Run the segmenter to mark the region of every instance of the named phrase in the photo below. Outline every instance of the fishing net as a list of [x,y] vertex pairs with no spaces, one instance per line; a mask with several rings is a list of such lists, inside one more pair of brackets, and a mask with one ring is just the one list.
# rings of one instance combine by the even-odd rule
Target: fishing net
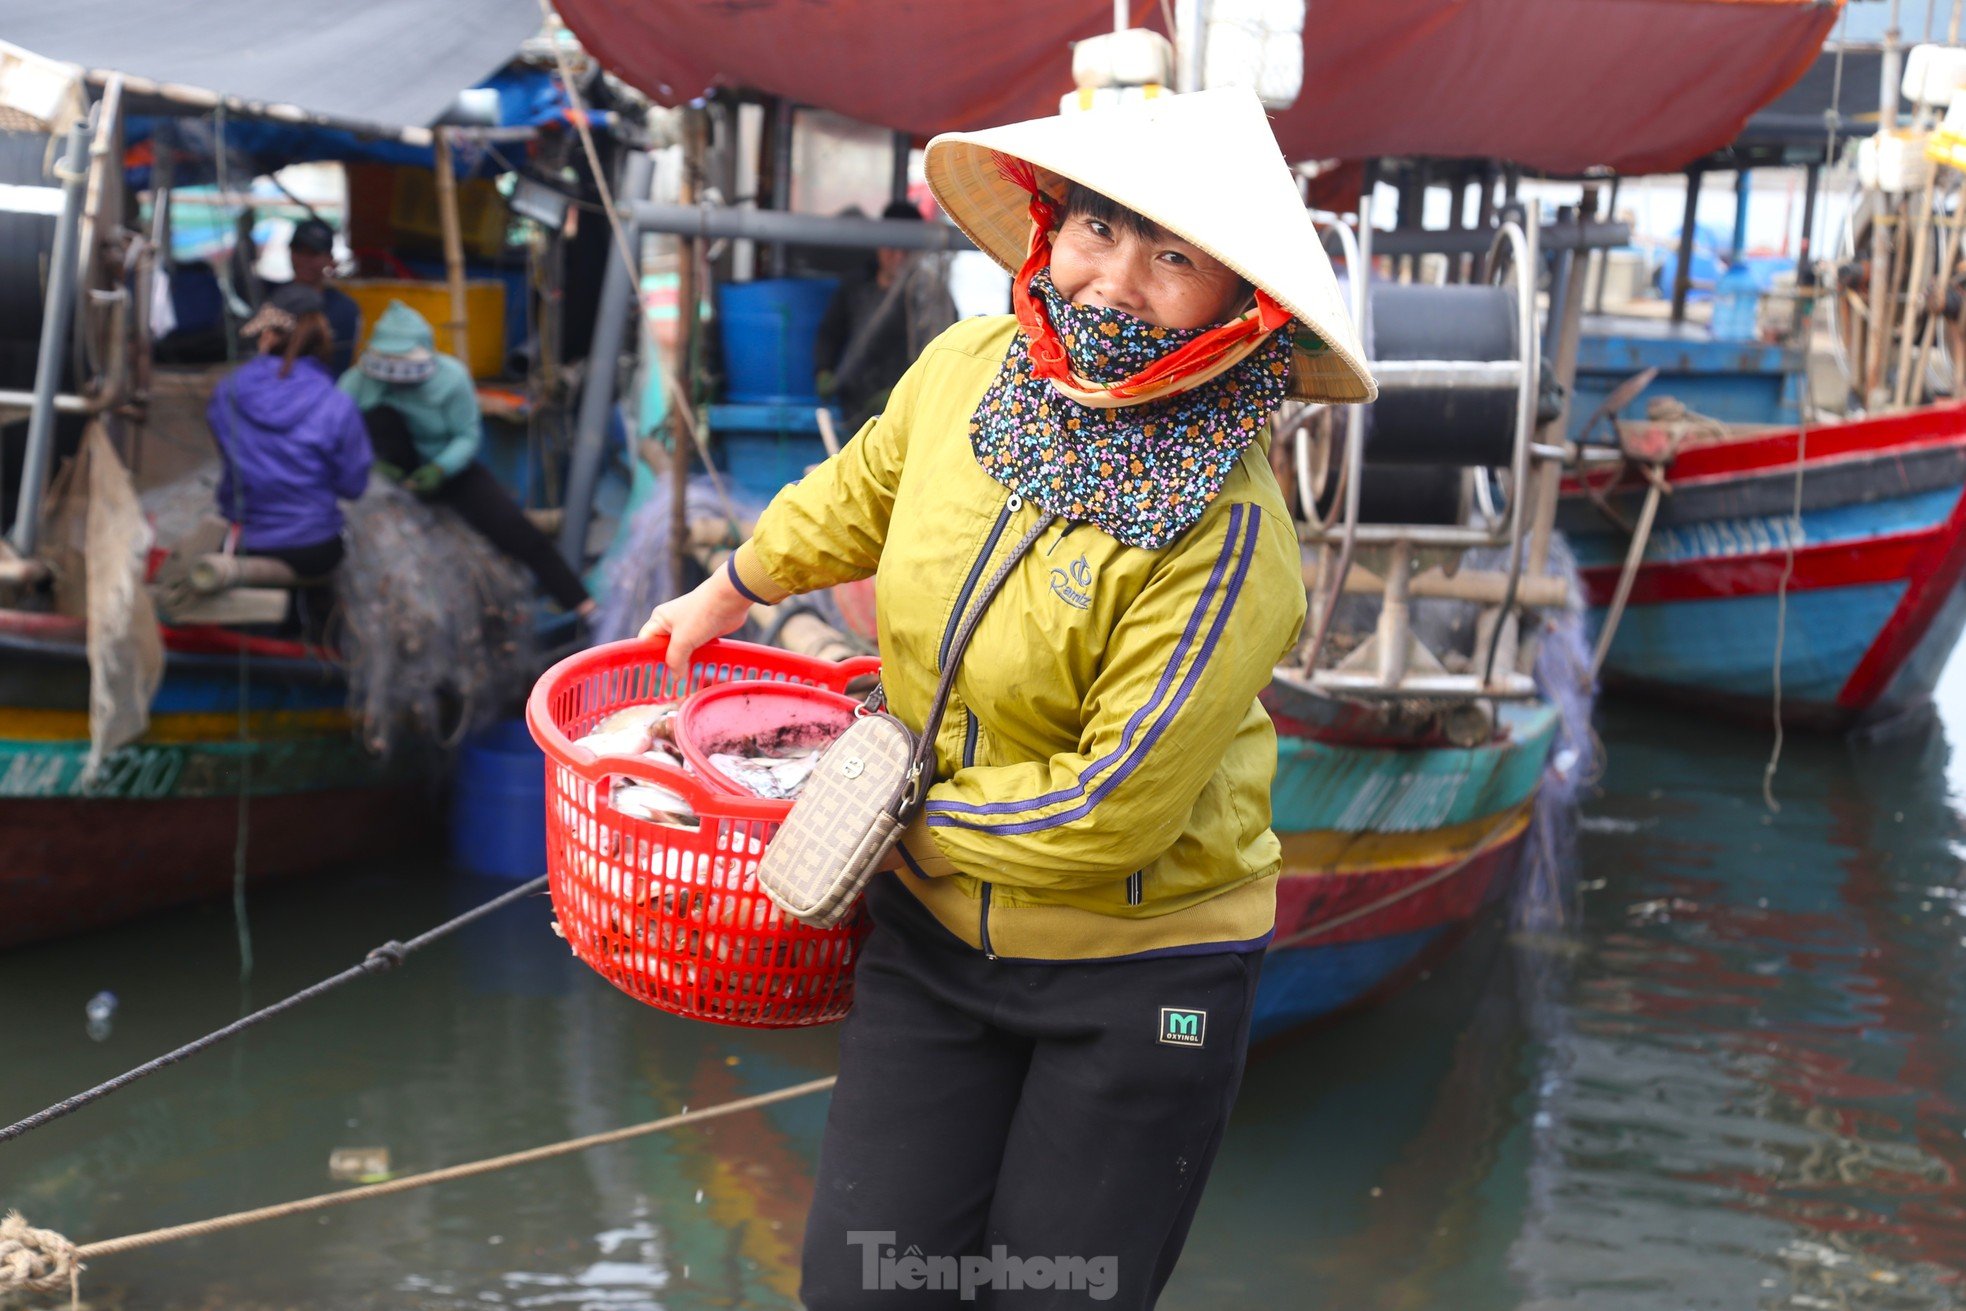
[[[1595,781],[1601,770],[1601,745],[1591,725],[1596,688],[1590,672],[1591,654],[1585,619],[1584,586],[1566,539],[1554,534],[1544,574],[1568,580],[1568,606],[1545,610],[1525,622],[1521,641],[1536,644],[1532,673],[1539,697],[1556,709],[1558,721],[1532,811],[1522,865],[1511,907],[1512,927],[1521,932],[1544,933],[1573,924],[1577,914],[1576,813],[1583,790]],[[1436,650],[1476,651],[1477,604],[1431,599],[1413,604],[1413,629]],[[1488,548],[1464,552],[1463,568],[1502,572],[1509,568],[1508,548]]]
[[[523,698],[540,666],[533,638],[530,576],[447,509],[432,506],[384,480],[373,479],[363,498],[345,508],[347,555],[333,578],[337,614],[328,636],[347,677],[350,712],[367,747],[386,755],[412,735],[449,743],[504,716]],[[161,547],[175,546],[212,518],[220,467],[214,462],[143,494],[143,507]]]
[[1513,925],[1520,931],[1539,932],[1574,925],[1578,916],[1576,820],[1583,792],[1600,778],[1603,762],[1602,745],[1591,726],[1596,690],[1591,670],[1592,653],[1586,621],[1584,584],[1566,539],[1554,535],[1546,573],[1567,579],[1569,604],[1561,610],[1546,610],[1532,670],[1539,692],[1558,712],[1558,724],[1532,813],[1527,851],[1512,910]]
[[[596,641],[605,642],[634,637],[654,607],[679,595],[697,582],[697,576],[677,578],[671,548],[671,493],[668,473],[659,474],[657,486],[627,523],[624,548],[614,552],[604,574],[604,590],[592,625]],[[685,516],[688,521],[729,518],[732,510],[745,522],[754,521],[763,506],[731,489],[732,500],[727,502],[707,476],[691,477],[685,488]]]
[[347,555],[335,575],[338,649],[346,668],[350,711],[369,750],[386,755],[411,733],[447,744],[504,716],[523,698],[539,668],[531,632],[531,578],[452,512],[426,503],[381,479],[373,479],[365,496],[347,508]]
[[[634,637],[654,607],[685,592],[702,578],[699,567],[687,566],[683,578],[675,577],[670,538],[671,500],[665,473],[653,493],[628,521],[623,548],[614,552],[604,572],[604,589],[592,627],[597,643]],[[872,654],[870,602],[852,614],[847,613],[833,588],[801,595],[777,606],[774,627],[763,628],[751,621],[731,636],[775,645],[785,623],[802,614],[815,616],[856,652]],[[706,476],[693,477],[685,489],[685,515],[690,522],[713,520],[728,523],[733,514],[744,524],[754,522],[764,505],[726,484],[727,499]],[[735,536],[725,545],[736,546]]]
[[215,460],[197,467],[175,479],[145,491],[141,498],[144,513],[151,523],[157,546],[169,550],[187,537],[204,521],[217,514],[216,493],[222,468]]
[[[1544,574],[1568,580],[1570,604],[1562,610],[1546,610],[1526,623],[1521,640],[1536,643],[1532,674],[1540,697],[1554,707],[1559,719],[1532,812],[1523,863],[1511,911],[1514,928],[1526,932],[1543,932],[1573,924],[1577,912],[1575,812],[1583,791],[1600,775],[1603,751],[1591,725],[1596,688],[1590,673],[1591,653],[1585,618],[1583,583],[1566,540],[1554,535]],[[1410,603],[1411,632],[1453,672],[1470,672],[1482,654],[1477,625],[1483,607],[1475,603],[1441,598],[1417,598]],[[1343,596],[1334,616],[1322,663],[1334,663],[1373,636],[1383,601],[1373,593]],[[1461,568],[1500,572],[1508,569],[1509,553],[1505,547],[1465,551]],[[1420,702],[1410,708],[1414,715],[1431,714],[1432,704]]]

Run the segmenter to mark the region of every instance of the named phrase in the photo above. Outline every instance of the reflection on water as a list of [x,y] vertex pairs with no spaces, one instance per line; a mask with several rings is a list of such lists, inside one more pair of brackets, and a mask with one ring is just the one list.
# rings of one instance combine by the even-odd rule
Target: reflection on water
[[[1767,735],[1613,706],[1603,720],[1611,766],[1583,821],[1584,919],[1575,933],[1508,942],[1493,929],[1391,1006],[1270,1048],[1257,1059],[1185,1261],[1163,1304],[1184,1311],[1243,1304],[1377,1309],[1936,1308],[1966,1304],[1965,1059],[1955,1022],[1966,1013],[1966,827],[1960,820],[1966,768],[1966,666],[1941,687],[1950,724],[1870,748],[1789,739],[1773,817],[1758,799]],[[84,1240],[324,1190],[333,1148],[388,1147],[393,1170],[409,1172],[705,1105],[826,1073],[834,1057],[829,1033],[755,1035],[671,1020],[618,996],[570,960],[530,905],[421,955],[399,974],[359,984],[0,1151],[0,1202]],[[689,1308],[793,1306],[797,1246],[824,1107],[818,1098],[517,1171],[99,1262],[86,1287],[97,1307]],[[0,1117],[11,1119],[225,1020],[238,1011],[229,918],[221,906],[0,957],[0,992],[11,1018],[0,1082]],[[360,874],[259,897],[257,999],[285,993],[488,892],[398,872]],[[122,1000],[107,1038],[91,1040],[84,1006],[105,988]]]
[[1583,821],[1584,921],[1575,935],[1506,944],[1491,967],[1469,952],[1413,994],[1260,1063],[1168,1306],[1259,1304],[1378,1308],[1923,1308],[1961,1305],[1966,1239],[1959,1171],[1966,1162],[1966,1054],[1953,1030],[1965,1010],[1966,880],[1961,877],[1960,771],[1945,736],[1966,733],[1966,666],[1956,666],[1942,689],[1947,725],[1868,748],[1790,739],[1779,779],[1780,815],[1767,815],[1758,795],[1768,736],[1612,706],[1603,721],[1611,766]]
[[[0,1150],[0,1199],[81,1240],[328,1190],[327,1157],[337,1147],[384,1147],[401,1174],[619,1126],[812,1078],[833,1067],[831,1034],[753,1035],[665,1018],[601,985],[546,932],[542,899],[420,954],[397,974],[356,984]],[[87,1280],[92,1298],[110,1306],[340,1307],[701,1307],[794,1305],[796,1250],[825,1103],[817,1099],[505,1173],[103,1261]],[[218,907],[0,958],[0,994],[34,1019],[0,1086],[0,1114],[9,1118],[226,1020],[238,1008],[228,912]],[[376,873],[260,896],[255,916],[259,999],[273,998],[343,966],[381,940],[436,921],[497,889]],[[122,998],[111,1038],[90,1042],[80,1000],[107,986]]]

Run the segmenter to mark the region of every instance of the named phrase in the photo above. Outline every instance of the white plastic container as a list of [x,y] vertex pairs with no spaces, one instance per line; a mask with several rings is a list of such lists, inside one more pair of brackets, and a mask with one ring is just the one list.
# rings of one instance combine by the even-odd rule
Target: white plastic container
[[1306,0],[1212,0],[1203,36],[1202,79],[1204,87],[1250,86],[1267,107],[1280,110],[1294,103],[1301,91],[1303,79],[1303,39]]
[[1864,187],[1892,194],[1902,194],[1928,185],[1934,176],[1934,162],[1926,155],[1927,134],[1909,132],[1879,133],[1861,142],[1858,151],[1858,170],[1860,182]]
[[1913,47],[1906,61],[1901,86],[1904,97],[1914,103],[1934,107],[1949,106],[1955,93],[1966,88],[1966,48],[1929,44],[1920,44]]
[[1075,86],[1082,89],[1158,84],[1171,86],[1173,79],[1173,49],[1167,37],[1142,27],[1100,35],[1077,42],[1073,50],[1072,71]]

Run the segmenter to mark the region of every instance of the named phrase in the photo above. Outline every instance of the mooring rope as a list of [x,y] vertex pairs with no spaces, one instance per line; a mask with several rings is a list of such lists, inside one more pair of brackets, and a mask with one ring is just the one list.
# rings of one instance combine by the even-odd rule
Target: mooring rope
[[43,1295],[69,1289],[72,1302],[79,1300],[79,1265],[74,1244],[55,1231],[30,1227],[18,1212],[8,1212],[0,1221],[0,1305],[10,1297],[21,1293]]
[[[1786,527],[1783,569],[1778,581],[1776,633],[1771,665],[1773,741],[1762,779],[1762,797],[1769,814],[1778,814],[1781,808],[1773,789],[1784,746],[1782,667],[1786,634],[1789,589],[1794,571],[1797,541],[1802,535],[1802,515],[1810,414],[1814,404],[1807,364],[1807,347],[1805,338],[1805,365],[1800,379],[1796,457],[1790,521]],[[1843,15],[1833,71],[1831,106],[1823,112],[1826,132],[1825,161],[1818,193],[1827,197],[1829,172],[1836,166],[1837,137],[1841,122],[1840,109],[1848,19],[1847,9]],[[1814,261],[1813,233],[1805,232],[1802,240]]]
[[[408,955],[493,912],[545,889],[548,876],[542,875],[405,942],[391,941],[369,952],[362,961],[340,973],[249,1014],[216,1031],[0,1130],[0,1144],[81,1108],[152,1073],[216,1045],[257,1024],[356,979],[386,972],[401,964]],[[7,1249],[0,1246],[0,1259]]]
[[75,1297],[81,1271],[90,1259],[205,1235],[546,1160],[808,1096],[834,1087],[836,1075],[604,1132],[399,1178],[78,1246],[57,1232],[31,1227],[15,1212],[0,1221],[0,1302],[17,1293],[49,1293],[67,1286]]

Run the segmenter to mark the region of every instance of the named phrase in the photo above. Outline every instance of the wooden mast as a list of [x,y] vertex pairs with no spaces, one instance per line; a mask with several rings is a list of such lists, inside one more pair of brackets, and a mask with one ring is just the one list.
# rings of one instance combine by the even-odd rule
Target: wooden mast
[[441,127],[434,132],[434,166],[450,303],[450,318],[446,325],[449,335],[450,353],[469,367],[469,356],[464,259],[455,170],[448,132]]
[[[670,532],[671,576],[680,590],[686,562],[690,557],[689,525],[687,521],[687,486],[694,442],[687,416],[694,413],[693,383],[702,291],[697,282],[701,241],[695,236],[678,237],[677,315],[678,325],[676,385],[684,394],[671,400],[670,488],[671,503]],[[696,203],[703,162],[706,126],[703,109],[686,108],[683,117],[683,167],[678,202],[686,207]]]

